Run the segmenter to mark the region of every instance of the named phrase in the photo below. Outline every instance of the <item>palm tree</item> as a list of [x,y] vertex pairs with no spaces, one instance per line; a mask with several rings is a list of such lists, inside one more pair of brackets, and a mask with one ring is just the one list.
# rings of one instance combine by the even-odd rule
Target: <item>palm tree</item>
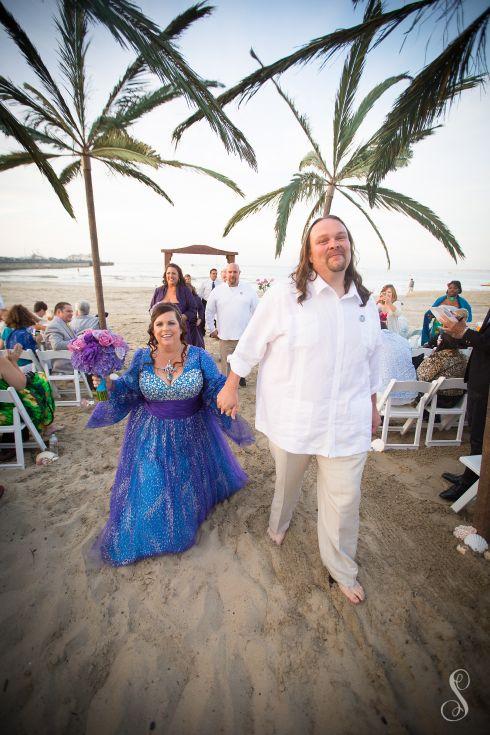
[[[105,318],[92,178],[92,160],[101,161],[111,172],[132,178],[148,187],[172,204],[170,197],[155,181],[142,171],[141,167],[159,168],[163,166],[192,169],[216,179],[243,196],[236,184],[226,177],[209,169],[175,160],[165,160],[147,144],[135,138],[129,131],[131,125],[156,108],[181,96],[183,91],[173,83],[149,91],[147,80],[148,67],[142,56],[137,57],[113,88],[99,116],[89,125],[87,120],[86,103],[85,61],[87,49],[87,14],[72,3],[64,3],[59,5],[59,16],[56,23],[59,34],[59,51],[61,72],[69,97],[68,101],[38,56],[34,59],[33,68],[41,84],[40,89],[25,83],[21,89],[4,77],[0,77],[0,98],[21,106],[24,116],[23,128],[34,142],[44,147],[39,150],[43,161],[68,158],[72,159],[60,173],[59,182],[62,188],[81,173],[84,179],[98,312],[101,326],[105,326]],[[0,155],[0,171],[10,170],[16,167],[37,162],[31,150]],[[204,5],[185,16],[178,16],[166,30],[167,37],[174,37],[209,10]],[[208,87],[217,86],[217,82],[207,82]],[[32,52],[32,46],[27,49],[26,58]]]
[[[237,99],[241,101],[251,98],[263,84],[298,64],[305,64],[317,58],[324,65],[338,50],[347,48],[366,36],[375,40],[371,48],[376,46],[408,19],[412,22],[407,34],[433,16],[436,28],[441,28],[445,38],[451,31],[451,23],[456,23],[458,31],[453,41],[418,73],[397,100],[380,132],[375,154],[370,158],[369,185],[377,185],[394,166],[397,159],[414,139],[435,122],[442,118],[456,98],[467,88],[465,81],[471,74],[476,84],[483,84],[487,70],[485,53],[486,32],[490,17],[490,6],[465,27],[463,22],[464,0],[419,0],[384,13],[379,0],[368,0],[366,12],[362,23],[350,28],[341,29],[315,39],[291,54],[254,72],[216,98],[222,107]],[[188,127],[204,116],[198,111],[178,126],[174,132],[174,139],[178,141]],[[353,0],[353,5],[358,5],[361,0]],[[379,5],[381,12],[374,12]]]
[[[305,223],[305,232],[314,218],[321,214],[325,216],[330,213],[334,195],[338,192],[360,211],[374,230],[382,245],[389,265],[390,261],[386,244],[377,226],[362,204],[368,200],[372,207],[382,208],[401,213],[415,220],[439,240],[454,259],[464,256],[459,244],[447,227],[430,208],[399,192],[377,186],[371,187],[366,183],[372,163],[378,152],[378,142],[383,133],[383,126],[363,144],[355,145],[355,137],[366,116],[376,102],[385,92],[398,83],[411,78],[404,74],[388,78],[374,87],[354,110],[354,102],[372,38],[366,34],[353,44],[343,68],[336,99],[333,121],[333,148],[331,166],[327,163],[319,145],[314,138],[308,120],[296,108],[293,102],[274,79],[272,81],[278,92],[288,105],[300,125],[312,148],[301,161],[298,170],[287,185],[259,197],[236,212],[225,227],[224,236],[243,219],[269,205],[276,205],[276,258],[280,255],[284,244],[290,215],[294,206],[300,202],[308,202],[314,204]],[[412,144],[434,133],[435,128],[426,128],[409,139],[394,161],[392,171],[407,165],[412,155]],[[380,12],[379,3],[367,9],[367,13]],[[469,79],[464,82],[465,86],[475,85],[478,80]],[[252,50],[252,57],[262,64]]]
[[[224,113],[221,106],[209,92],[208,85],[189,67],[173,42],[190,23],[211,13],[213,8],[200,2],[178,15],[163,33],[134,3],[123,0],[59,0],[59,5],[65,13],[85,11],[86,20],[104,25],[120,45],[133,48],[141,57],[149,69],[158,76],[164,85],[169,85],[179,90],[188,102],[196,106],[222,141],[227,151],[237,154],[255,168],[256,164],[254,151],[241,132],[231,122]],[[67,194],[49,163],[43,156],[29,130],[18,120],[9,108],[0,102],[0,130],[8,135],[13,136],[22,147],[31,154],[34,162],[46,177],[63,205],[70,215],[74,216]],[[46,86],[55,105],[63,105],[56,92],[54,82],[31,41],[2,2],[0,2],[0,22],[35,72]]]

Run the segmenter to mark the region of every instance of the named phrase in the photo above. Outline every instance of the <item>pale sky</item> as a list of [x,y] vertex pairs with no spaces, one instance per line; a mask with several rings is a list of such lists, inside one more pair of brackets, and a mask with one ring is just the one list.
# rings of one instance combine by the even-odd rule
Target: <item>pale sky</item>
[[[298,163],[311,147],[286,105],[269,83],[243,106],[227,105],[226,112],[254,146],[258,161],[257,173],[236,157],[229,156],[203,120],[186,132],[176,151],[170,142],[173,129],[189,114],[186,105],[180,101],[166,105],[144,118],[133,130],[136,136],[152,145],[162,156],[209,167],[228,175],[246,192],[244,200],[217,182],[197,174],[169,169],[147,171],[175,201],[174,208],[138,182],[109,175],[104,165],[94,163],[94,186],[101,258],[119,261],[160,260],[160,248],[202,243],[239,251],[240,263],[272,263],[274,259],[274,211],[267,209],[238,225],[226,239],[221,236],[226,222],[239,207],[257,196],[286,184],[298,169]],[[457,237],[466,255],[462,268],[489,268],[487,221],[490,161],[488,141],[489,98],[482,89],[465,93],[452,108],[442,130],[417,146],[410,166],[388,177],[384,185],[409,195],[432,208]],[[350,0],[306,0],[302,2],[286,0],[216,0],[214,15],[196,23],[181,39],[181,48],[189,63],[201,76],[231,85],[257,67],[248,54],[251,45],[265,64],[271,62],[319,36],[362,20],[363,4],[354,12]],[[56,257],[90,251],[82,179],[75,180],[68,189],[78,220],[72,221],[34,165],[0,175],[1,255],[29,255],[33,250]],[[309,119],[316,138],[330,162],[333,107],[343,61],[343,52],[322,69],[317,61],[283,74],[281,84]],[[427,53],[430,61],[444,41],[431,20],[409,36],[402,48],[403,33],[394,34],[369,56],[359,98],[386,77],[404,72],[417,73]],[[370,211],[389,245],[393,269],[448,268],[453,262],[440,244],[418,225],[402,215]],[[93,28],[89,52],[90,118],[95,117],[110,90],[134,55],[119,48],[106,31]],[[7,0],[6,4],[34,42],[53,75],[59,82],[53,14],[56,6],[51,0]],[[361,266],[384,267],[383,249],[363,216],[338,193],[331,209],[346,221],[356,240]],[[2,73],[18,84],[25,81],[36,83],[12,42],[0,32],[0,61]],[[141,0],[142,9],[163,27],[192,2]],[[307,208],[298,208],[291,218],[286,245],[279,263],[295,264]],[[404,84],[398,84],[373,110],[357,138],[362,142],[378,126]],[[487,0],[466,0],[465,20],[470,21],[484,10]],[[0,137],[1,153],[16,149],[13,141]],[[386,3],[384,7],[399,7],[400,3]]]

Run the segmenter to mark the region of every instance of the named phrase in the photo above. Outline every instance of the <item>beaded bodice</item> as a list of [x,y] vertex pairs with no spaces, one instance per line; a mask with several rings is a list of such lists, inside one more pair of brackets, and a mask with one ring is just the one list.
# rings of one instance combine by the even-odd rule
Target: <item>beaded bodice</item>
[[201,370],[197,362],[193,357],[189,355],[184,366],[183,372],[174,381],[171,385],[157,375],[154,370],[153,365],[149,364],[143,365],[139,378],[139,383],[142,394],[149,401],[182,400],[192,398],[198,395],[201,391],[203,387],[203,378]]

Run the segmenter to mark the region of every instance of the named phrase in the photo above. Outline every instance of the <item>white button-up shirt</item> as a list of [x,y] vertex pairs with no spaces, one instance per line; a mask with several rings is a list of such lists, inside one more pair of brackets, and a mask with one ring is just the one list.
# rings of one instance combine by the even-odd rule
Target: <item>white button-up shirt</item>
[[[212,291],[218,287],[223,284],[223,281],[216,279],[214,282],[209,278],[198,284],[197,291],[200,298],[207,301]],[[213,289],[213,282],[215,285]]]
[[379,349],[381,333],[377,308],[372,298],[364,306],[353,283],[347,294],[339,298],[336,293],[320,276],[308,284],[308,296],[301,306],[297,302],[297,293],[294,284],[276,284],[263,297],[230,359],[231,369],[244,378],[256,364],[260,363],[257,382],[256,427],[282,449],[296,454],[316,454],[327,457],[348,456],[367,451],[370,447],[372,410],[371,395],[377,393],[379,380]]
[[218,323],[218,337],[223,340],[239,340],[252,317],[259,300],[255,290],[248,283],[240,283],[236,286],[232,287],[225,283],[212,291],[206,304],[206,328],[210,333],[214,330],[214,319]]

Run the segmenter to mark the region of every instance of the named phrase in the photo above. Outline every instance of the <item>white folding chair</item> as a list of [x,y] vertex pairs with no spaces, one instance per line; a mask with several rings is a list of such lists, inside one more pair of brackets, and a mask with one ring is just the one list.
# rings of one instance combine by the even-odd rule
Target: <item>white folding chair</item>
[[[377,404],[378,411],[383,418],[382,434],[381,436],[385,449],[417,449],[420,444],[420,439],[424,410],[427,403],[436,392],[442,379],[430,382],[420,381],[398,381],[392,379]],[[392,405],[392,394],[401,392],[423,393],[415,407],[411,404],[399,405]],[[388,443],[388,431],[396,431],[404,435],[415,421],[415,433],[413,442],[407,443]],[[406,419],[403,424],[390,424],[391,419]]]
[[[70,360],[72,353],[68,350],[46,350],[37,354],[48,380],[53,387],[55,399],[55,405],[59,407],[64,406],[80,406],[82,398],[81,395],[81,389],[86,390],[88,396],[92,399],[92,394],[85,373],[73,368],[73,373],[52,373],[50,363],[54,360]],[[75,398],[68,399],[65,397],[68,391],[67,388],[62,388],[59,383],[73,383],[73,387],[75,392]]]
[[[458,446],[461,444],[465,418],[467,401],[466,384],[462,378],[444,378],[440,384],[437,391],[433,396],[428,406],[429,418],[427,425],[426,439],[425,442],[426,446]],[[440,391],[450,389],[460,389],[465,391],[454,407],[448,408],[443,408],[438,406],[438,400]],[[457,421],[457,431],[455,439],[433,439],[433,434],[434,428],[447,431],[454,425],[456,419]],[[440,416],[440,424],[435,424],[436,416]]]
[[25,373],[25,367],[36,372],[43,372],[43,368],[34,350],[30,349],[27,349],[22,351],[20,355],[20,359],[26,360],[30,361],[31,365],[24,366],[21,368]]
[[[479,479],[472,484],[460,498],[451,505],[451,510],[457,513],[464,507],[474,498],[476,497],[478,491]],[[482,455],[471,455],[469,456],[464,456],[459,458],[460,462],[461,462],[479,476],[480,476],[481,468]]]
[[[1,443],[1,449],[8,449],[15,448],[16,452],[16,462],[0,463],[0,468],[10,469],[11,468],[25,468],[24,449],[34,448],[38,447],[42,451],[46,450],[46,445],[38,431],[34,425],[19,397],[16,391],[13,387],[9,387],[5,390],[0,390],[0,402],[3,403],[13,404],[13,425],[0,425],[0,434],[14,433],[14,442],[9,442]],[[22,435],[22,431],[26,426],[35,441],[23,442]]]

